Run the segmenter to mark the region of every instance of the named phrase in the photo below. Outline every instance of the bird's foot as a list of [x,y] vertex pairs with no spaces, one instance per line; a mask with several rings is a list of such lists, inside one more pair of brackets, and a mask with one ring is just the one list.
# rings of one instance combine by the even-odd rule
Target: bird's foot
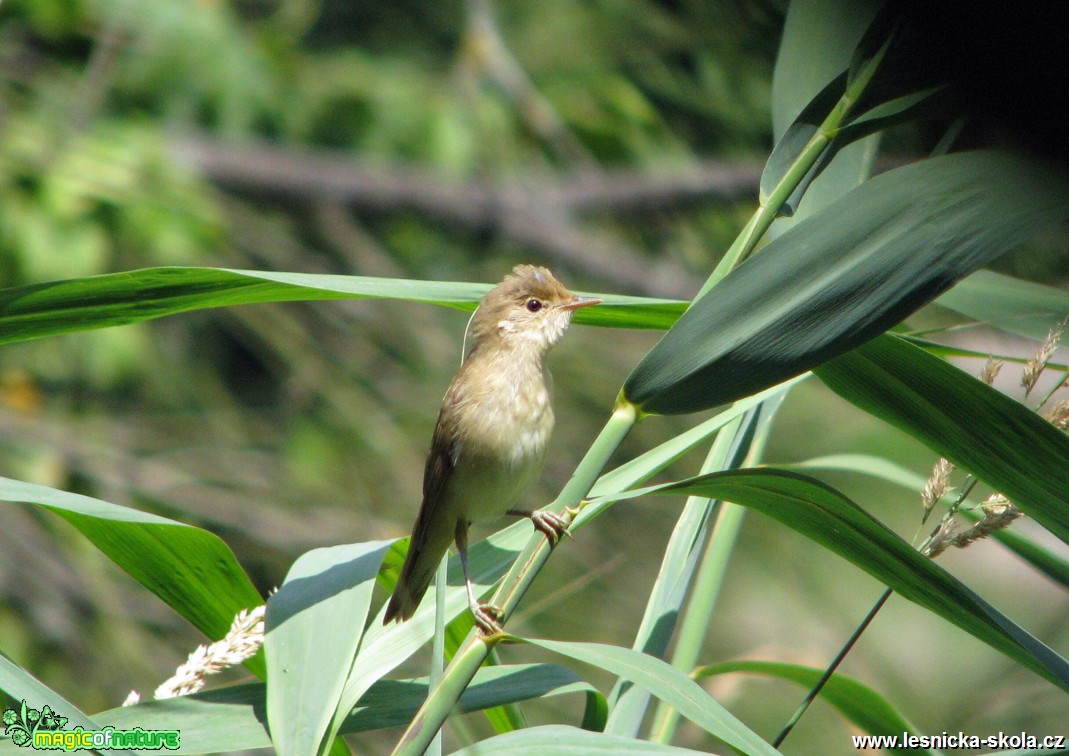
[[503,616],[503,612],[501,608],[491,604],[475,604],[470,607],[476,626],[483,636],[491,636],[500,634],[504,632],[501,623]]
[[565,535],[571,538],[568,528],[575,514],[573,510],[567,509],[561,514],[546,510],[540,510],[530,513],[530,517],[536,529],[545,534],[551,545],[555,545]]

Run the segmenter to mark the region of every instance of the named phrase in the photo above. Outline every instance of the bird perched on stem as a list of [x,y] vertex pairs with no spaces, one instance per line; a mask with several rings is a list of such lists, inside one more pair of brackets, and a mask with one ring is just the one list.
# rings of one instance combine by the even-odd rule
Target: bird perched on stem
[[478,603],[471,584],[466,551],[470,523],[511,513],[528,517],[554,543],[566,529],[566,521],[552,512],[522,512],[512,508],[541,471],[554,421],[551,400],[551,378],[543,363],[546,352],[562,338],[576,309],[600,303],[598,298],[573,296],[546,268],[518,264],[503,282],[487,293],[476,310],[471,323],[472,346],[443,399],[425,469],[422,504],[415,523],[406,559],[385,614],[385,622],[412,617],[451,542],[455,543],[460,554],[471,610],[480,629],[488,635],[500,631],[498,609]]

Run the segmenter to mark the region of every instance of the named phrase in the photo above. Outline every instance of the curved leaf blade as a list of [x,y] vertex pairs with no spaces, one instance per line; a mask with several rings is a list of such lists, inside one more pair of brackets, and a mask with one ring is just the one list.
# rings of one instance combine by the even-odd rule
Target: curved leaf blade
[[1069,662],[1028,633],[931,560],[917,552],[900,537],[833,488],[805,475],[781,470],[758,468],[706,475],[625,494],[614,498],[625,499],[652,493],[698,495],[730,501],[768,515],[850,561],[904,597],[947,620],[1056,685],[1069,692]]
[[[237,612],[263,604],[263,600],[226,544],[210,532],[172,520],[89,497],[0,477],[0,500],[34,504],[58,515],[69,522],[116,564],[214,641],[226,635]],[[259,675],[263,670],[262,657],[254,657],[245,664]]]
[[[915,493],[921,491],[926,482],[925,477],[883,458],[857,454],[842,454],[811,459],[780,467],[799,470],[817,469],[849,471],[872,476],[903,487]],[[1069,589],[1069,561],[1021,534],[1014,527],[995,531],[991,536],[1049,578]],[[962,508],[956,514],[975,523],[981,519],[974,510]]]
[[[0,290],[0,344],[22,341],[46,336],[135,323],[174,314],[208,308],[271,302],[352,299],[391,299],[425,303],[471,311],[491,286],[486,284],[465,283],[188,267],[160,267],[10,288]],[[599,295],[606,303],[576,313],[576,322],[611,327],[664,329],[670,326],[684,309],[686,303],[615,295]]]
[[814,370],[820,379],[834,391],[867,412],[899,428],[1005,495],[1034,519],[1069,544],[1069,439],[1027,408],[953,366],[894,336],[885,335]]
[[979,267],[1043,227],[1069,217],[1069,188],[1040,166],[1008,153],[980,151],[930,159],[876,176],[771,242],[764,250],[728,275],[716,289],[696,302],[636,367],[624,384],[625,397],[647,413],[674,414],[702,410],[741,398],[812,368],[878,335]]
[[[866,733],[876,735],[920,734],[886,699],[873,689],[857,680],[836,672],[828,679],[819,696],[834,707],[850,722]],[[825,673],[822,669],[781,662],[749,660],[740,660],[719,663],[698,668],[692,676],[697,679],[732,673],[742,673],[771,676],[797,683],[811,690]],[[932,754],[929,749],[902,749],[914,753]]]
[[[101,724],[88,716],[58,693],[0,654],[0,689],[16,701],[25,700],[31,708],[40,708],[46,704],[59,714],[68,718],[70,728],[79,727],[88,730],[99,730]],[[1,743],[5,738],[0,738]]]
[[511,640],[537,646],[607,670],[644,688],[678,710],[680,714],[739,751],[748,754],[776,754],[776,750],[743,724],[684,673],[658,658],[627,648],[596,643],[566,642],[510,636]]

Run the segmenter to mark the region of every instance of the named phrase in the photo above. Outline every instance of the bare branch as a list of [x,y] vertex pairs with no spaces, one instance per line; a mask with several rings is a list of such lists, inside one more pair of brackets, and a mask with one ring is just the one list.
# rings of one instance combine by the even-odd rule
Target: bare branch
[[280,148],[268,145],[233,147],[205,139],[188,138],[172,141],[172,153],[178,161],[197,169],[214,182],[234,190],[304,202],[332,201],[363,211],[384,212],[412,211],[452,224],[464,230],[494,234],[626,291],[659,296],[690,297],[698,282],[674,261],[652,257],[611,235],[582,228],[576,219],[579,214],[602,214],[632,217],[636,214],[676,211],[689,206],[734,200],[755,194],[761,167],[755,163],[730,164],[709,162],[677,175],[652,176],[638,171],[583,171],[564,178],[548,175],[527,180],[496,183],[451,180],[413,167],[375,165],[355,160],[349,154]]

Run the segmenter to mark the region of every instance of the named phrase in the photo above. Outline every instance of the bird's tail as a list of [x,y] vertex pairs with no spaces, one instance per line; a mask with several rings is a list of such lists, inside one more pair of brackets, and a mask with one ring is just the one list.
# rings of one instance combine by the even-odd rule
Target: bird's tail
[[409,619],[414,613],[435,576],[439,564],[454,536],[450,523],[446,522],[417,531],[413,536],[397,583],[384,616],[384,624],[398,619],[403,621]]

